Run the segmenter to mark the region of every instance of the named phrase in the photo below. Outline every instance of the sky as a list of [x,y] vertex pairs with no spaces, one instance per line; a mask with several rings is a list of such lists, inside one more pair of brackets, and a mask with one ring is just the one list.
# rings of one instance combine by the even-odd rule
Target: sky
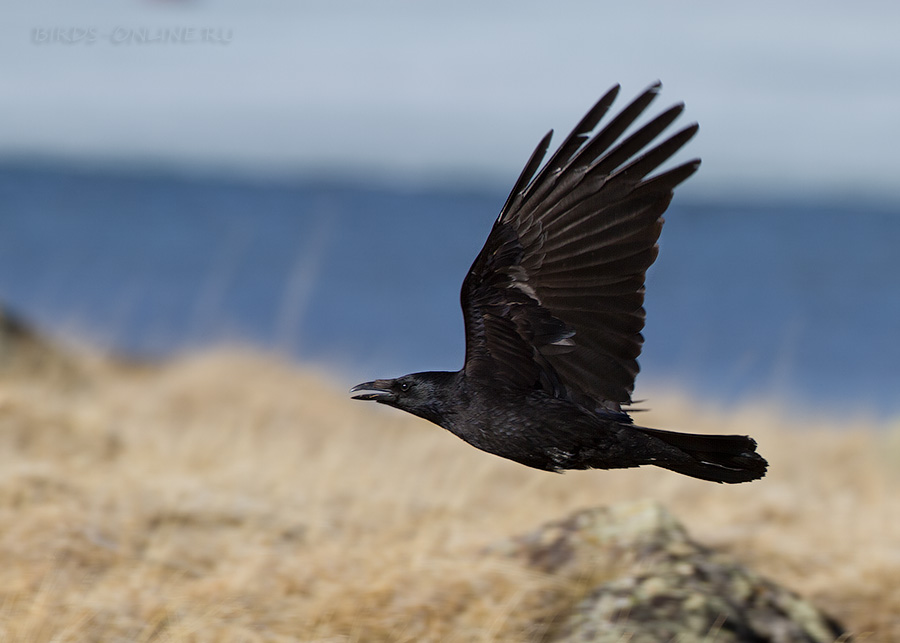
[[[262,1],[37,0],[27,3],[0,0],[0,161],[50,161],[259,176],[350,176],[401,183],[511,185],[535,144],[550,127],[557,131],[557,142],[611,84],[622,83],[620,105],[658,78],[664,83],[658,109],[683,100],[688,106],[681,122],[698,121],[702,129],[686,153],[703,157],[702,173],[681,191],[699,194],[854,196],[900,200],[896,150],[900,137],[900,3],[833,0],[746,3],[700,2],[474,1]],[[170,40],[191,27],[189,43]]]

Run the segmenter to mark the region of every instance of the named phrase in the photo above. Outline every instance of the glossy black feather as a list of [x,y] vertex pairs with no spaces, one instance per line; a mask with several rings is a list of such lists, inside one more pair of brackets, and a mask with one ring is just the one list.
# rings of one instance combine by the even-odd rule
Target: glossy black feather
[[[461,299],[467,330],[466,373],[483,376],[488,373],[500,382],[511,373],[532,372],[534,386],[546,387],[563,374],[582,375],[577,381],[563,375],[569,400],[598,409],[619,410],[631,401],[643,324],[643,276],[656,257],[661,218],[672,197],[673,181],[660,182],[644,178],[668,159],[696,133],[696,126],[686,127],[642,155],[634,157],[651,143],[683,110],[683,104],[666,110],[616,145],[617,140],[647,108],[660,89],[655,83],[608,123],[596,136],[587,139],[581,127],[607,111],[610,92],[589,113],[559,150],[550,163],[561,158],[565,162],[550,172],[541,171],[530,185],[523,187],[524,172],[463,284]],[[576,338],[571,350],[544,352],[542,364],[526,364],[544,347],[525,341],[492,346],[500,329],[485,333],[486,327],[508,317],[514,324],[501,324],[508,331],[523,335],[530,324],[547,323],[551,318]],[[583,310],[586,303],[602,299],[607,313],[589,318],[569,312]],[[698,167],[698,160],[680,165],[669,177],[684,180]],[[533,173],[534,155],[527,168]],[[578,364],[591,364],[590,372]],[[581,141],[581,147],[574,148],[572,142]]]
[[627,414],[643,341],[645,273],[657,256],[664,215],[676,186],[697,171],[699,159],[660,170],[698,131],[695,123],[659,140],[685,108],[681,103],[666,109],[642,125],[636,124],[662,88],[655,82],[592,135],[617,96],[618,86],[612,88],[591,108],[542,168],[552,132],[542,139],[527,162],[482,248],[462,283],[461,300],[466,332],[465,363],[458,373],[418,373],[391,380],[378,380],[355,387],[359,398],[389,404],[439,424],[480,449],[540,469],[622,468],[652,464],[702,479],[731,483],[758,479],[765,474],[767,462],[755,452],[756,443],[747,436],[701,436],[635,426]]

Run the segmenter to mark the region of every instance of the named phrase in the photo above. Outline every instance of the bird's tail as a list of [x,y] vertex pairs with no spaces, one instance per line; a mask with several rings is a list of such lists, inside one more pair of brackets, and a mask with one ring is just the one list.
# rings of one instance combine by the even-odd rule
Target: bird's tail
[[732,435],[708,435],[681,433],[641,427],[635,427],[647,435],[663,442],[669,447],[664,450],[665,455],[655,459],[651,464],[689,476],[705,480],[723,483],[740,483],[760,479],[766,474],[768,463],[763,457],[756,453],[756,442],[750,436]]

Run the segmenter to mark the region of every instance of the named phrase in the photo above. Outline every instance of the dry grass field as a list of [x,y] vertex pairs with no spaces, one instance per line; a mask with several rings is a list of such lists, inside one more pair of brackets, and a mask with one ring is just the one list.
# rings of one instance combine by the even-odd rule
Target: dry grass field
[[474,450],[449,434],[411,416],[352,400],[325,378],[262,355],[235,350],[220,350],[186,357],[155,367],[123,367],[88,358],[76,373],[41,376],[9,372],[0,377],[0,641],[538,641],[548,618],[574,597],[557,581],[484,553],[485,546],[583,508],[645,498],[657,499],[675,514],[698,541],[728,551],[754,569],[812,599],[865,641],[900,641],[900,423],[809,418],[799,422],[781,408],[762,403],[721,410],[664,390],[652,393],[641,423],[685,431],[751,433],[772,465],[767,479],[739,486],[716,485],[649,468],[612,472],[592,471],[556,475],[529,469]]

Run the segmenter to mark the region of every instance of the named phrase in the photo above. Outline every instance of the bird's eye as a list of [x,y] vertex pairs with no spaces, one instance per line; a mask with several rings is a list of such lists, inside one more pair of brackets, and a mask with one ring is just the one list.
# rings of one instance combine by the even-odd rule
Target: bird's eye
[[401,392],[406,392],[408,391],[410,387],[409,383],[405,382],[401,382],[399,387]]

